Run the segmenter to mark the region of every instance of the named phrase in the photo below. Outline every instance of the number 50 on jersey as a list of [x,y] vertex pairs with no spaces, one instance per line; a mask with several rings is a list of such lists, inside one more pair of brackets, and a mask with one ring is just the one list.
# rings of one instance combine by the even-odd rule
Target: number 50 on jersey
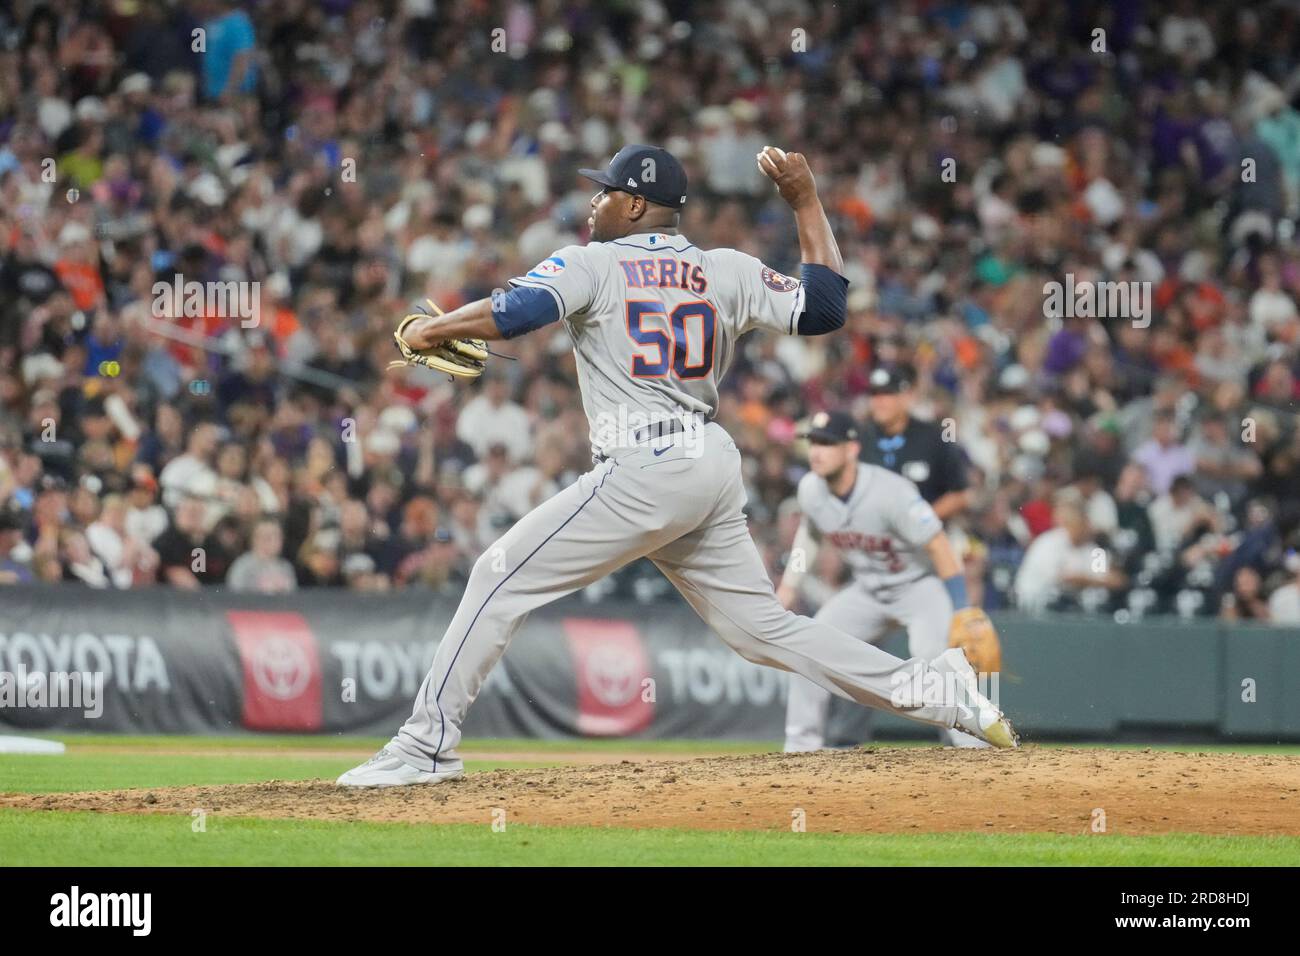
[[631,375],[636,378],[662,378],[669,374],[670,368],[674,377],[684,380],[704,378],[712,372],[714,361],[714,339],[716,316],[713,306],[701,299],[680,303],[668,314],[664,304],[657,300],[628,300],[626,304],[626,321],[628,334],[639,346],[632,359]]

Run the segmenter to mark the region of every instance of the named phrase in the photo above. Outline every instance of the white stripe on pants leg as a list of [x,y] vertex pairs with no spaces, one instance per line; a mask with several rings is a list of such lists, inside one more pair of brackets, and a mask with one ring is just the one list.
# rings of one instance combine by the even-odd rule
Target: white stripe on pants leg
[[388,745],[413,766],[431,770],[457,769],[462,765],[456,754],[463,717],[529,612],[607,575],[637,555],[626,547],[633,529],[617,522],[602,494],[615,497],[609,483],[619,465],[609,460],[521,519],[476,561],[460,605],[436,651],[431,668],[418,692],[412,715]]

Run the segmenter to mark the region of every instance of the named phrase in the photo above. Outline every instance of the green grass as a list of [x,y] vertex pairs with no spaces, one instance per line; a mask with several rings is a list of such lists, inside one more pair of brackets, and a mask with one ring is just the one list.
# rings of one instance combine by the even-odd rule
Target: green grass
[[[388,737],[329,735],[298,735],[242,733],[202,736],[170,735],[134,736],[53,732],[33,735],[63,741],[71,747],[100,747],[152,749],[217,750],[236,748],[243,750],[376,750],[388,741]],[[461,750],[500,753],[634,752],[648,754],[732,753],[737,754],[774,752],[781,748],[781,741],[591,739],[466,738],[461,743]],[[1126,750],[1147,749],[1178,752],[1248,753],[1283,755],[1300,755],[1300,744],[1244,743],[1175,743],[1047,742],[1029,741],[1037,746]],[[890,747],[934,746],[933,740],[927,738],[899,741],[878,741],[867,746]]]
[[[367,754],[387,743],[387,738],[302,735],[162,736],[149,737],[78,734],[55,735],[70,748],[66,755],[0,755],[0,792],[59,792],[194,785],[218,785],[272,779],[285,780],[332,779],[359,762],[358,754]],[[535,759],[538,754],[574,752],[672,754],[770,752],[778,747],[770,743],[701,741],[555,740],[472,738],[461,743],[465,753],[528,754],[532,759],[467,760],[466,767],[469,772],[554,766],[562,760]],[[320,757],[281,753],[285,751],[319,751]],[[222,753],[231,747],[247,753]]]
[[[238,748],[242,750],[261,749],[377,750],[391,738],[335,735],[284,735],[238,734],[211,736],[166,735],[136,736],[58,732],[30,735],[60,740],[72,747],[101,747],[155,749],[159,748],[193,750]],[[778,741],[683,740],[587,739],[478,738],[464,738],[460,750],[486,752],[633,752],[649,754],[720,753],[761,753],[781,749]]]
[[[242,819],[208,815],[205,832],[194,833],[188,815],[104,814],[0,809],[0,867],[31,865],[1097,865],[1174,866],[1199,865],[1298,865],[1300,838],[1215,837],[1190,834],[1150,836],[961,833],[951,834],[840,834],[541,827],[516,824],[497,834],[488,826]],[[382,738],[305,736],[141,737],[57,734],[70,748],[63,756],[0,755],[0,792],[34,793],[331,778],[383,743]],[[464,751],[501,755],[501,759],[468,762],[469,771],[552,765],[563,761],[538,758],[568,752],[672,754],[769,752],[779,748],[772,742],[585,740],[506,740],[481,738],[464,741]],[[1162,745],[1161,750],[1298,753],[1300,746]]]
[[550,828],[514,824],[497,833],[488,825],[426,825],[207,818],[205,832],[193,832],[194,820],[182,815],[101,815],[88,813],[0,810],[0,863],[7,866],[300,865],[537,865],[560,866],[587,865],[831,865],[1115,865],[1158,866],[1211,865],[1294,865],[1300,856],[1300,839],[1168,835],[1156,837],[961,834],[909,835],[847,835],[600,828]]
[[[338,737],[298,735],[206,737],[166,736],[153,737],[63,734],[56,736],[70,747],[66,755],[36,755],[0,754],[0,792],[42,793],[196,785],[219,785],[272,779],[287,780],[332,779],[359,762],[359,754],[368,754],[385,744],[388,738]],[[751,742],[584,740],[540,740],[476,738],[464,740],[461,749],[468,753],[528,754],[532,759],[468,760],[465,767],[469,772],[554,766],[562,760],[535,759],[537,754],[583,752],[670,754],[771,752],[777,745]],[[319,751],[320,756],[286,755],[283,751]],[[231,747],[249,753],[222,753]]]
[[[85,741],[66,738],[72,747],[66,755],[0,755],[0,793],[43,793],[181,786],[210,786],[266,780],[332,779],[359,762],[359,756],[343,754],[331,756],[330,750],[346,749],[360,751],[377,749],[381,742],[370,741],[344,748],[331,742],[321,747],[320,757],[287,756],[276,753],[282,747],[307,750],[300,738],[267,748],[264,754],[220,754],[216,740],[205,740],[195,751],[212,750],[212,754],[161,754],[148,752],[159,747],[180,748],[179,740],[147,741],[136,737],[132,753],[107,753],[91,749]],[[562,760],[504,759],[510,753],[595,751],[669,753],[722,752],[734,753],[771,752],[776,746],[745,745],[747,749],[700,746],[671,750],[662,747],[644,748],[625,745],[615,749],[602,740],[596,748],[569,741],[566,747],[529,748],[530,741],[479,741],[468,741],[463,750],[500,753],[503,759],[465,761],[468,772],[560,766]],[[1273,749],[1250,752],[1294,753],[1297,749]],[[246,747],[241,738],[235,746]]]
[[[359,762],[359,758],[344,756],[314,758],[259,756],[178,756],[174,755],[77,753],[61,756],[0,755],[0,792],[19,793],[42,793],[183,786],[208,786],[271,780],[333,779]],[[471,771],[551,766],[553,761],[466,761],[466,768]]]
[[59,732],[30,735],[63,741],[71,747],[89,746],[99,747],[156,749],[213,750],[232,748],[278,750],[284,748],[330,750],[353,750],[376,749],[389,738],[336,735],[313,735],[236,733],[228,735],[195,736],[183,735],[156,735],[144,736]]

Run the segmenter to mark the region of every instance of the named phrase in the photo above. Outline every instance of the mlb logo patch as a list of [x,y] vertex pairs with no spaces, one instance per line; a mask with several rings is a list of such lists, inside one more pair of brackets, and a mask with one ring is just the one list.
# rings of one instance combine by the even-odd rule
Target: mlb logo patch
[[563,259],[558,257],[550,257],[538,265],[526,275],[535,278],[552,278],[563,272],[565,268],[565,263]]
[[798,280],[780,273],[766,266],[762,269],[762,280],[767,287],[777,292],[791,292],[798,288],[799,284]]

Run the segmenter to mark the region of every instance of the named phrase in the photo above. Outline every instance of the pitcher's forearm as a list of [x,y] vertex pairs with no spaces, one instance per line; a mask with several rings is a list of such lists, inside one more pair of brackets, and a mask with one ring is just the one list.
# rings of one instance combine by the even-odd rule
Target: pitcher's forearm
[[417,320],[406,327],[403,335],[409,345],[415,349],[428,348],[447,339],[468,339],[497,340],[504,338],[494,319],[491,297],[472,302],[441,316],[431,316]]
[[843,261],[829,222],[819,198],[815,197],[810,201],[793,210],[799,239],[802,263],[815,264],[826,266],[842,276],[843,272]]

